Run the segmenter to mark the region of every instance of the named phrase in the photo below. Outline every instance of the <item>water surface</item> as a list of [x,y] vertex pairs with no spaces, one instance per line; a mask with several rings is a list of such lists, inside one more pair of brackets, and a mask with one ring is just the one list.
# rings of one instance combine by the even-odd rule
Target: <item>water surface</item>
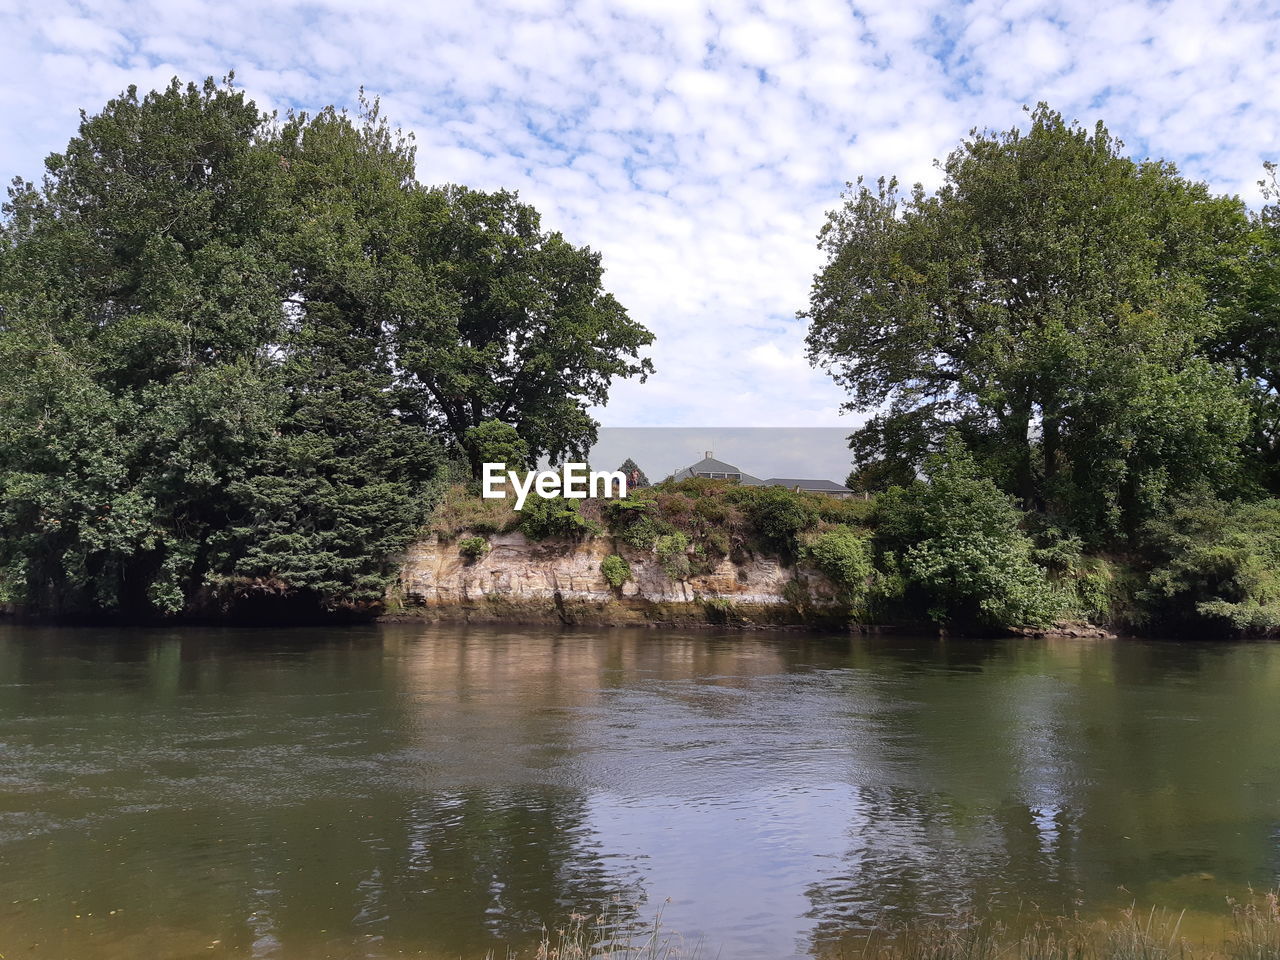
[[0,626],[0,954],[12,958],[259,957],[286,960],[405,956],[475,958],[528,944],[575,912],[647,919],[662,908],[665,926],[708,945],[704,957],[775,958],[827,953],[872,923],[975,910],[1010,915],[1032,908],[1098,915],[1135,902],[1217,914],[1228,896],[1276,885],[1280,872],[1280,645],[1065,641],[955,641],[390,625],[312,630],[91,630]]

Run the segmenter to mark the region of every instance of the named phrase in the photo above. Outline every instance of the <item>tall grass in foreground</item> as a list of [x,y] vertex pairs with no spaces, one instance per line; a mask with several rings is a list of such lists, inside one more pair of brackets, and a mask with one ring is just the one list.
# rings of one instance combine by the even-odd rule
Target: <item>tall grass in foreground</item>
[[[877,928],[843,947],[813,951],[820,960],[1041,960],[1280,960],[1280,895],[1270,893],[1244,903],[1230,902],[1228,934],[1218,943],[1196,942],[1182,935],[1182,914],[1154,909],[1145,913],[1130,909],[1117,919],[1089,921],[1074,917],[1027,917],[1013,925],[971,917],[913,923],[893,928]],[[702,955],[719,958],[719,951],[687,947],[679,938],[663,931],[660,914],[649,928],[627,930],[609,913],[597,917],[575,916],[565,928],[545,933],[533,960],[693,960]]]

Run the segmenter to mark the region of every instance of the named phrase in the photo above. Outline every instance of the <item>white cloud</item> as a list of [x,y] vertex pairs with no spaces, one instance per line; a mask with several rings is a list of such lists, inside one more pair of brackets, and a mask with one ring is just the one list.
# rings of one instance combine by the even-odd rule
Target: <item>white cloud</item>
[[38,177],[43,155],[66,144],[82,106],[94,110],[129,84],[161,86],[175,73],[192,80],[232,69],[265,108],[352,104],[359,86],[382,95],[387,114],[417,131],[422,179],[514,188],[543,211],[545,225],[603,252],[609,287],[658,337],[653,353],[659,372],[646,384],[619,384],[601,418],[606,424],[850,424],[836,412],[844,396],[804,363],[802,309],[819,256],[813,238],[846,179],[895,173],[905,182],[937,182],[931,165],[975,126],[1002,128],[1024,120],[1021,105],[1045,98],[1071,118],[1105,120],[1136,154],[1173,158],[1189,174],[1254,201],[1263,159],[1280,158],[1280,102],[1269,94],[1280,60],[1280,18],[1271,0],[978,0],[961,6],[941,0],[652,0],[459,0],[449,4],[383,0],[357,6],[337,0],[232,0],[215,6],[191,0],[52,0],[9,7],[0,41],[0,100],[7,122],[0,138],[0,174]]

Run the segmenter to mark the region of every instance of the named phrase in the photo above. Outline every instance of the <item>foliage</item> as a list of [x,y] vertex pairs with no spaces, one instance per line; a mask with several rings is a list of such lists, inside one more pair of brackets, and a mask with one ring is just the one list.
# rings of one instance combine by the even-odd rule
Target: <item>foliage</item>
[[467,430],[463,439],[465,451],[475,463],[500,463],[506,465],[506,469],[517,471],[529,469],[530,459],[528,445],[511,425],[498,420],[489,420]]
[[458,543],[458,547],[460,555],[472,561],[476,560],[488,554],[492,548],[488,538],[481,536],[474,536],[461,539]]
[[[586,407],[604,403],[612,378],[649,372],[637,353],[653,339],[601,286],[601,256],[539,229],[537,212],[510,194],[427,188],[415,180],[413,146],[366,100],[355,117],[332,108],[278,119],[262,115],[231,83],[184,86],[177,82],[142,97],[133,87],[84,121],[64,152],[50,155],[42,184],[15,183],[0,228],[0,591],[6,599],[55,612],[110,610],[141,616],[181,613],[216,589],[305,593],[325,608],[375,609],[394,573],[396,555],[420,530],[437,495],[454,479],[443,443],[516,461],[580,447],[595,434]],[[561,518],[546,525],[561,530],[583,525]]]
[[669,578],[674,581],[687,580],[691,573],[691,567],[688,555],[689,541],[686,535],[679,531],[659,537],[655,543],[654,549],[660,565]]
[[231,532],[243,546],[231,572],[238,577],[282,580],[292,589],[318,593],[326,606],[376,606],[394,575],[394,556],[416,536],[430,508],[434,480],[441,457],[441,445],[400,410],[387,315],[425,289],[422,272],[405,263],[399,247],[408,228],[409,201],[404,186],[413,173],[413,148],[369,105],[355,120],[329,107],[313,117],[294,116],[272,135],[268,146],[278,154],[277,179],[289,213],[279,228],[281,253],[289,267],[291,309],[281,334],[275,373],[282,393],[282,411],[272,438],[250,462],[247,477],[231,487],[244,510]]
[[798,534],[816,524],[818,512],[812,498],[798,495],[781,487],[737,487],[729,497],[744,509],[762,546],[785,557],[795,556]]
[[1167,625],[1186,627],[1222,627],[1241,632],[1269,631],[1280,627],[1280,500],[1267,500],[1251,503],[1231,503],[1208,500],[1181,504],[1166,518],[1151,522],[1146,529],[1146,546],[1154,563],[1143,598],[1150,606],[1155,619]]
[[909,461],[901,459],[873,459],[855,467],[849,474],[845,481],[845,486],[854,492],[867,494],[883,492],[895,486],[908,486],[917,479],[915,467]]
[[604,506],[606,522],[610,530],[627,544],[639,550],[650,550],[659,537],[672,531],[672,526],[657,515],[658,503],[647,490],[643,496],[629,490],[629,497],[607,501]]
[[279,382],[261,347],[280,338],[286,266],[278,252],[281,197],[273,159],[259,149],[263,117],[231,86],[174,84],[142,97],[132,88],[83,121],[64,152],[49,156],[43,184],[14,183],[0,228],[0,556],[4,595],[12,601],[63,612],[97,609],[172,613],[211,578],[232,571],[241,546],[224,529],[245,510],[233,491],[274,431],[280,415]]
[[650,481],[644,472],[632,458],[628,457],[624,461],[617,469],[628,477],[628,488],[641,488],[651,486]]
[[982,471],[958,438],[951,437],[941,453],[931,457],[925,464],[926,479],[907,488],[896,488],[882,495],[877,502],[877,543],[890,576],[885,582],[901,601],[923,603],[931,618],[940,622],[1003,627],[1046,624],[1063,610],[1063,598],[1050,584],[1044,569],[1032,561],[1033,541],[1020,529],[1021,513]]
[[[1042,522],[1034,529],[1032,559],[1046,571],[1051,581],[1060,592],[1066,607],[1064,613],[1094,621],[1116,621],[1117,605],[1123,600],[1117,593],[1117,573],[1112,564],[1101,556],[1086,555],[1080,537],[1066,534],[1058,527]],[[1033,515],[1029,520],[1034,522],[1037,518]]]
[[642,381],[652,369],[651,361],[638,355],[654,339],[602,285],[603,268],[600,253],[570,244],[560,233],[542,231],[539,213],[508,190],[489,193],[456,186],[414,191],[413,237],[404,250],[406,263],[432,263],[432,292],[439,301],[395,314],[397,354],[425,418],[463,444],[469,429],[495,419],[512,425],[527,445],[531,461],[546,455],[556,462],[570,455],[582,460],[595,438],[596,424],[586,409],[605,404],[613,378],[638,376]]
[[944,185],[932,196],[918,185],[904,198],[895,180],[853,187],[823,229],[820,242],[828,261],[815,278],[809,311],[808,353],[850,391],[849,408],[876,413],[852,438],[857,461],[892,463],[895,471],[918,465],[958,429],[986,473],[1031,509],[1053,509],[1092,545],[1130,536],[1172,496],[1199,488],[1224,489],[1236,482],[1237,446],[1250,426],[1246,401],[1229,368],[1207,355],[1219,325],[1219,281],[1247,239],[1248,221],[1239,199],[1215,196],[1162,161],[1132,162],[1102,124],[1088,131],[1042,105],[1033,112],[1029,131],[975,132],[940,166]]
[[856,602],[866,593],[869,581],[874,572],[870,539],[845,525],[839,525],[815,535],[805,545],[804,555],[808,562],[839,586],[847,598]]
[[555,497],[543,497],[535,493],[530,494],[519,514],[519,529],[533,541],[554,538],[581,539],[603,534],[603,527],[582,515],[578,500]]
[[476,495],[464,484],[453,484],[445,489],[428,520],[427,529],[442,539],[451,540],[466,532],[484,535],[509,532],[519,527],[521,513],[514,510],[511,499],[486,499]]
[[601,562],[601,572],[607,582],[615,589],[619,589],[627,582],[631,581],[633,577],[630,566],[624,558],[612,553]]
[[1232,368],[1249,393],[1253,415],[1246,444],[1248,469],[1254,482],[1272,495],[1280,494],[1280,339],[1275,334],[1280,325],[1280,190],[1275,163],[1266,164],[1266,178],[1258,182],[1268,203],[1252,219],[1249,240],[1244,254],[1233,263],[1234,269],[1222,284],[1223,326],[1211,342],[1213,357]]

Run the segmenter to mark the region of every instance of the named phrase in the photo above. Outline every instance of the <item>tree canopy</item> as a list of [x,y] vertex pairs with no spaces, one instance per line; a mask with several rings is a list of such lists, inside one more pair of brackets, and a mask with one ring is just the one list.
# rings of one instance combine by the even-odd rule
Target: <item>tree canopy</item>
[[933,194],[918,185],[905,195],[893,179],[853,184],[819,235],[826,262],[814,280],[809,309],[809,357],[850,391],[849,409],[874,414],[852,440],[859,464],[888,461],[913,471],[955,429],[997,482],[1030,509],[1048,510],[1099,544],[1131,535],[1169,498],[1190,492],[1228,490],[1238,479],[1239,445],[1250,429],[1250,409],[1238,377],[1212,350],[1224,324],[1222,298],[1251,232],[1247,212],[1238,198],[1216,196],[1163,161],[1133,162],[1102,124],[1086,130],[1041,104],[1026,131],[974,132],[939,166],[944,182]]
[[367,101],[355,116],[333,108],[281,118],[265,115],[229,82],[175,82],[145,95],[132,88],[83,121],[65,150],[49,157],[41,183],[14,181],[0,225],[0,599],[58,611],[114,610],[137,615],[179,613],[254,591],[307,596],[323,608],[376,606],[394,572],[395,554],[417,534],[435,496],[441,464],[451,448],[474,458],[474,429],[496,419],[511,424],[528,456],[579,450],[595,436],[588,408],[605,401],[613,377],[647,374],[652,365],[639,352],[653,339],[603,288],[601,255],[541,229],[538,212],[511,193],[425,186],[416,180],[414,147]]

